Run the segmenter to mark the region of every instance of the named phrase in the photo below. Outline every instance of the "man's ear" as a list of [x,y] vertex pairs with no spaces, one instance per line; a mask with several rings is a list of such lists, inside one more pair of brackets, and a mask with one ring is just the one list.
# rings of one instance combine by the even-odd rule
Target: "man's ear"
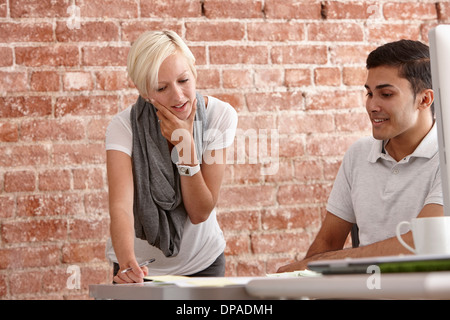
[[425,89],[419,94],[417,98],[420,99],[419,102],[419,109],[424,110],[430,107],[431,107],[432,104],[434,100],[434,91],[431,89]]

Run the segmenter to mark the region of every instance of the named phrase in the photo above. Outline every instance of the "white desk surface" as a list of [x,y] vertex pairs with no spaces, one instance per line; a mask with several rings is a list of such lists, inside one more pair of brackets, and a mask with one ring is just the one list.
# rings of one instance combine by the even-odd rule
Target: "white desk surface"
[[318,277],[288,278],[278,278],[256,279],[249,282],[246,286],[247,292],[254,297],[268,299],[272,298],[295,299],[303,298],[334,299],[450,299],[450,272],[419,272],[417,273],[383,273],[379,275],[379,281],[376,287],[371,274],[335,275],[330,275]]
[[173,284],[163,285],[156,285],[150,282],[142,284],[127,284],[123,285],[109,284],[89,285],[90,296],[96,299],[151,300],[227,300],[270,299],[301,299],[305,298],[318,299],[450,299],[450,272],[423,272],[419,273],[390,273],[381,274],[379,280],[379,287],[370,288],[372,274],[342,275],[329,275],[317,277],[263,277],[247,278],[237,284],[220,287],[181,287]]
[[90,296],[96,299],[140,300],[249,300],[257,298],[248,294],[244,284],[239,284],[220,287],[180,287],[174,284],[169,284],[165,285],[157,284],[156,285],[151,282],[146,282],[139,284],[109,284],[89,285]]

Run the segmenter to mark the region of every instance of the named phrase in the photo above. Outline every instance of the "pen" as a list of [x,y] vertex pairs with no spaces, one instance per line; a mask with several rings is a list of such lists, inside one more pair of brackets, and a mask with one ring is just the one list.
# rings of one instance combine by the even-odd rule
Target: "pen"
[[[139,264],[139,267],[145,266],[155,261],[154,257],[153,259],[150,259]],[[121,273],[125,273],[132,270],[131,266],[130,268],[125,269],[121,271]]]

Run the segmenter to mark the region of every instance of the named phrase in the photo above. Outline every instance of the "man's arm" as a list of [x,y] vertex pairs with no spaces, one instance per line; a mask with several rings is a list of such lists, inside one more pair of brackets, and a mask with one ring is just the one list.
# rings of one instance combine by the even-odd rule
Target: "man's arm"
[[[356,248],[342,249],[346,238],[351,228],[351,223],[345,221],[328,212],[321,229],[315,240],[308,251],[304,259],[279,268],[278,272],[288,272],[306,269],[309,262],[316,260],[354,258],[377,256],[385,256],[403,254],[411,254],[408,250],[401,245],[396,237],[394,237],[365,246]],[[417,216],[420,217],[443,216],[443,206],[436,204],[427,204]],[[413,244],[412,234],[410,231],[402,236],[405,241],[412,246]]]

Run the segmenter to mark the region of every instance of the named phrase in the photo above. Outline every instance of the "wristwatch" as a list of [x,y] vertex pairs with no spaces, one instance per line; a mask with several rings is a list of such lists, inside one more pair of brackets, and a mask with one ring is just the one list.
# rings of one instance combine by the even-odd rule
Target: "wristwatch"
[[193,166],[182,165],[177,163],[177,166],[179,174],[183,176],[192,176],[199,172],[200,170],[200,164]]

